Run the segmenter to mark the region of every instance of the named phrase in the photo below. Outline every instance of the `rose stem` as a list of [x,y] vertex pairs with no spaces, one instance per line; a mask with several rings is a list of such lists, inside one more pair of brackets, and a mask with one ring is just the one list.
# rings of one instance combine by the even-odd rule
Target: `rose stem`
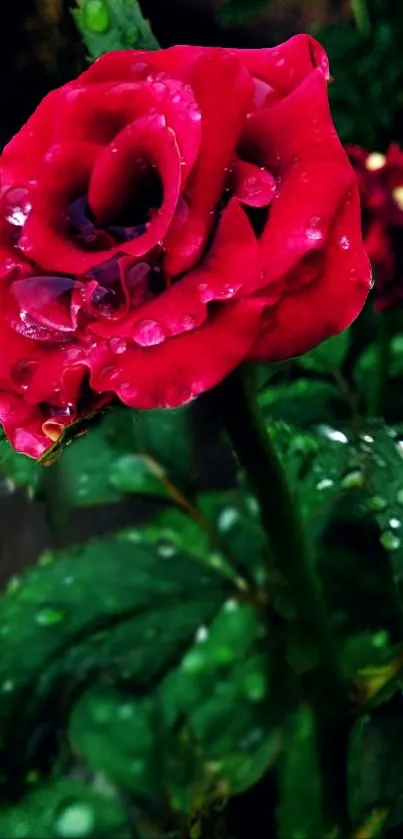
[[378,313],[378,325],[376,341],[376,351],[377,355],[376,360],[375,383],[372,402],[370,405],[370,414],[375,417],[382,417],[384,413],[386,392],[391,356],[391,340],[390,317],[390,312],[386,309]]
[[366,3],[366,0],[351,0],[351,9],[357,31],[363,36],[368,36],[371,30],[371,23]]
[[346,704],[346,688],[341,675],[335,645],[328,621],[327,611],[307,547],[303,526],[283,469],[265,425],[258,402],[249,378],[243,371],[236,371],[217,390],[219,406],[226,431],[241,465],[245,468],[260,505],[262,523],[278,567],[288,582],[301,627],[310,643],[314,644],[320,656],[321,692],[326,692],[327,701],[334,707]]

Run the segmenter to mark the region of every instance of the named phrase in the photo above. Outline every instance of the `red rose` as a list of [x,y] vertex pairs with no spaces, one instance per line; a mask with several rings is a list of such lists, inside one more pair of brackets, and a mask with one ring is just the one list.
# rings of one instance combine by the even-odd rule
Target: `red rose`
[[362,209],[364,240],[368,255],[374,267],[375,277],[375,308],[379,311],[389,307],[403,296],[403,152],[397,144],[392,144],[385,155],[378,152],[368,152],[358,146],[349,146],[347,150],[357,175]]
[[346,327],[358,315],[369,289],[370,271],[361,240],[358,197],[353,171],[334,131],[327,100],[328,61],[321,47],[309,36],[298,36],[275,49],[243,51],[180,46],[157,52],[124,51],[105,55],[77,79],[48,95],[1,156],[0,258],[1,294],[0,347],[0,419],[14,447],[38,457],[66,425],[117,395],[127,405],[142,409],[178,406],[215,385],[244,360],[280,360],[303,352]]

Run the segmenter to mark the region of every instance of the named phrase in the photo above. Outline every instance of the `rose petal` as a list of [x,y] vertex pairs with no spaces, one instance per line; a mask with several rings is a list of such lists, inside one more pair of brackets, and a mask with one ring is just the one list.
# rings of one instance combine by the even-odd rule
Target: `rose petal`
[[103,343],[90,354],[89,362],[91,369],[91,386],[98,391],[114,391],[126,405],[143,409],[177,407],[216,385],[237,366],[250,352],[256,336],[264,303],[255,298],[228,305],[198,329],[155,346],[141,348],[133,344],[118,357]]
[[199,258],[213,224],[213,213],[222,195],[227,170],[231,166],[236,146],[239,140],[246,115],[253,97],[253,83],[244,66],[236,57],[221,49],[205,49],[193,66],[188,80],[193,90],[202,114],[202,139],[199,157],[186,191],[186,198],[188,205],[188,215],[185,223],[178,231],[174,230],[168,236],[165,244],[167,253],[166,269],[171,277],[189,269]]
[[266,329],[262,329],[249,360],[281,361],[307,352],[318,344],[348,327],[362,309],[370,287],[371,277],[370,263],[363,249],[360,231],[360,212],[358,194],[356,188],[352,196],[343,206],[332,229],[324,252],[325,260],[323,274],[312,285],[294,286],[294,292],[285,293],[275,310],[268,310],[270,321]]
[[151,77],[142,82],[123,82],[119,84],[101,83],[85,86],[78,80],[75,87],[69,86],[60,102],[60,117],[55,128],[54,141],[61,143],[82,140],[105,144],[109,143],[124,127],[151,112],[156,112],[164,116],[168,127],[173,130],[182,160],[182,184],[190,172],[198,156],[201,138],[201,116],[191,88],[180,81],[176,81],[165,74],[160,73],[155,77]]
[[327,82],[329,78],[329,63],[326,53],[323,48],[315,39],[308,35],[296,35],[283,43],[273,48],[259,49],[231,50],[239,55],[248,68],[251,74],[266,82],[274,91],[281,91],[284,96],[295,88],[313,69],[318,68]]
[[243,203],[249,206],[259,208],[268,206],[272,200],[276,192],[277,187],[276,178],[264,169],[253,164],[242,161],[237,161],[234,170],[234,195]]
[[258,244],[253,230],[245,213],[234,198],[224,212],[211,247],[199,267],[172,285],[161,295],[145,303],[123,320],[116,324],[99,321],[91,326],[96,334],[112,338],[116,336],[132,339],[137,335],[141,342],[148,339],[142,337],[142,323],[144,332],[148,332],[149,343],[162,341],[171,336],[197,328],[207,318],[207,304],[214,301],[224,302],[241,295],[246,289],[257,286],[260,270]]
[[22,398],[0,390],[0,421],[9,440],[15,450],[36,459],[41,457],[44,452],[49,446],[49,442],[42,430],[43,417],[38,409],[26,404]]
[[138,159],[143,155],[155,166],[160,176],[163,188],[163,203],[147,226],[147,231],[136,239],[121,243],[121,250],[133,256],[140,256],[146,253],[163,239],[172,220],[179,195],[181,180],[181,161],[173,132],[167,128],[163,117],[159,115],[151,115],[138,120],[132,125],[127,126],[115,139],[112,145],[105,148],[98,157],[92,174],[89,191],[89,203],[96,218],[108,217],[114,210],[118,213],[129,200]]

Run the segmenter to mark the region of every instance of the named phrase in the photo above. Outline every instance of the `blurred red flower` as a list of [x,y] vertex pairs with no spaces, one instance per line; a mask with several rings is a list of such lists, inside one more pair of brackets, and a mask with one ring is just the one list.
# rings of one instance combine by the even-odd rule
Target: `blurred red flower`
[[356,173],[358,181],[362,211],[362,217],[364,240],[368,255],[373,265],[375,285],[375,307],[378,311],[388,308],[403,298],[403,152],[397,143],[390,145],[386,153],[369,152],[357,146],[348,146],[347,150]]

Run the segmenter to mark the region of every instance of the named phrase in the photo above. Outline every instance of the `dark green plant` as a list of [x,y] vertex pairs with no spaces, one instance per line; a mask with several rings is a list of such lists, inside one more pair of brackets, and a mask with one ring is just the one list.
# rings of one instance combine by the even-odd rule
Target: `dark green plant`
[[[82,428],[80,438],[63,437],[40,465],[14,452],[4,438],[0,442],[0,467],[6,491],[24,488],[32,501],[44,503],[53,541],[34,567],[10,579],[0,601],[0,835],[14,839],[97,839],[248,839],[256,805],[261,806],[261,833],[284,839],[399,837],[403,823],[401,763],[403,662],[403,403],[399,387],[403,366],[403,321],[399,311],[388,320],[389,355],[377,381],[373,374],[375,318],[370,303],[357,325],[301,358],[282,365],[241,370],[195,404],[180,409],[137,413],[116,404]],[[113,30],[117,45],[128,18],[111,17],[114,12],[134,14],[140,31],[146,33],[136,6],[82,1],[77,18],[92,57],[111,47],[102,39]],[[82,509],[101,520],[104,509],[129,509],[127,521],[89,539],[71,540],[68,529]],[[211,446],[225,468],[220,482],[205,466]],[[237,818],[244,802],[249,829]],[[374,403],[384,419],[372,416]],[[200,433],[206,423],[208,440]]]
[[332,77],[338,82],[330,87],[330,99],[337,128],[344,141],[361,144],[370,149],[382,149],[393,140],[401,139],[401,125],[403,78],[403,71],[400,52],[403,34],[403,7],[392,0],[351,0],[352,20],[343,24],[339,23],[325,28],[316,29],[314,33],[324,46],[330,57]]

